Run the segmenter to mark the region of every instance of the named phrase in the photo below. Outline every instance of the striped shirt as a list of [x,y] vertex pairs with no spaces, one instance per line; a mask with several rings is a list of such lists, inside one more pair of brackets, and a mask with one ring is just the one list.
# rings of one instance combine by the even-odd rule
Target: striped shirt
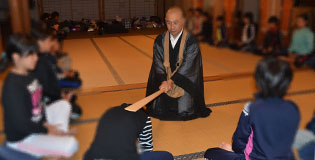
[[149,117],[147,117],[146,123],[141,133],[140,132],[139,137],[138,139],[140,147],[142,152],[153,151],[153,144],[152,129],[152,125],[151,118]]

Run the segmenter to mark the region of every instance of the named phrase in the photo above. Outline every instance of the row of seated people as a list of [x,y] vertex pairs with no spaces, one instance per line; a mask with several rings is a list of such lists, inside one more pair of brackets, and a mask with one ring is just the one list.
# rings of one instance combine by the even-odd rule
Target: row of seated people
[[232,27],[233,32],[229,33],[223,16],[216,17],[217,27],[213,37],[216,37],[212,40],[212,33],[211,25],[208,24],[209,20],[204,21],[202,29],[199,34],[194,34],[202,41],[208,42],[211,45],[221,48],[230,48],[234,50],[239,50],[253,53],[258,55],[267,56],[265,55],[281,56],[283,60],[294,63],[296,67],[300,67],[304,65],[310,66],[315,69],[314,32],[309,28],[309,17],[305,14],[298,15],[296,19],[296,28],[293,33],[290,44],[287,48],[283,43],[283,36],[280,30],[280,22],[277,17],[273,16],[268,19],[268,24],[267,29],[264,34],[263,45],[259,46],[256,42],[257,38],[258,25],[254,22],[252,13],[248,12],[242,16],[238,15],[233,22]]
[[[52,39],[44,34],[34,33],[33,36],[20,34],[12,35],[8,41],[6,50],[7,56],[13,63],[13,67],[5,80],[3,87],[2,99],[6,140],[5,147],[15,154],[19,154],[20,157],[10,159],[25,159],[26,155],[38,159],[43,157],[68,158],[72,156],[78,151],[79,143],[75,137],[77,131],[69,126],[71,115],[75,110],[71,99],[74,94],[58,92],[57,98],[51,98],[47,88],[54,87],[58,88],[57,77],[52,68],[52,64],[43,53],[47,53]],[[205,153],[205,158],[211,160],[234,159],[294,159],[292,151],[293,142],[297,132],[300,120],[300,115],[298,107],[294,102],[283,98],[286,94],[293,76],[293,72],[288,62],[272,57],[267,57],[259,62],[254,73],[258,92],[255,96],[255,100],[245,105],[240,117],[238,125],[234,134],[232,146],[224,142],[219,148],[210,148]],[[84,159],[89,160],[103,159],[124,160],[170,160],[174,158],[168,151],[154,151],[151,120],[144,110],[130,111],[127,104],[111,108],[105,112],[99,121],[95,136],[89,148],[84,155]],[[3,155],[0,148],[0,156],[8,156],[8,152]],[[43,67],[49,63],[50,67]],[[53,75],[46,75],[49,71]]]

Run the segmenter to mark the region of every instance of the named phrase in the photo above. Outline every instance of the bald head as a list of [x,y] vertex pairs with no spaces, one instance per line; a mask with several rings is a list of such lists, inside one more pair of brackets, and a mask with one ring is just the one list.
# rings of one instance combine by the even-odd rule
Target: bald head
[[169,14],[177,14],[183,17],[184,19],[185,17],[184,12],[182,8],[175,6],[170,8],[169,8],[166,13],[166,17],[168,13]]
[[185,23],[185,19],[183,10],[179,7],[171,7],[166,13],[166,17],[165,19],[167,26],[169,32],[175,37],[180,33],[183,28]]

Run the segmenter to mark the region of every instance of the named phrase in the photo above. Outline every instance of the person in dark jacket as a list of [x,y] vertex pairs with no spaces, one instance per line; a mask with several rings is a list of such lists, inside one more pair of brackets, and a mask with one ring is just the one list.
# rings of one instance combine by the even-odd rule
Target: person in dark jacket
[[43,87],[43,95],[46,104],[49,104],[57,100],[61,99],[65,97],[71,96],[71,102],[72,108],[71,119],[75,120],[76,119],[80,118],[82,111],[80,107],[76,102],[76,95],[75,95],[71,92],[66,91],[62,90],[58,82],[57,76],[53,70],[54,66],[51,62],[51,61],[47,55],[51,51],[52,47],[52,37],[50,34],[40,30],[32,30],[32,34],[36,39],[37,37],[39,48],[39,57],[37,65],[34,71],[33,72],[34,76],[39,80]]
[[282,47],[282,36],[279,27],[279,21],[277,17],[273,16],[269,18],[268,23],[268,28],[269,28],[265,37],[264,42],[262,53],[265,54],[271,54],[277,56],[281,55],[284,53]]
[[[164,151],[153,151],[152,138],[152,127],[150,117],[141,109],[135,112],[127,110],[128,104],[123,104],[120,106],[114,107],[105,112],[101,118],[99,122],[95,137],[90,147],[87,151],[84,156],[84,160],[96,160],[100,159],[123,160],[174,160],[173,156],[169,153]],[[137,144],[137,140],[142,151],[142,153],[138,153]]]
[[213,44],[212,33],[213,32],[212,25],[212,19],[210,15],[206,12],[204,12],[202,16],[203,16],[203,21],[201,34],[199,34],[197,38],[202,41],[205,42],[207,42],[209,44]]

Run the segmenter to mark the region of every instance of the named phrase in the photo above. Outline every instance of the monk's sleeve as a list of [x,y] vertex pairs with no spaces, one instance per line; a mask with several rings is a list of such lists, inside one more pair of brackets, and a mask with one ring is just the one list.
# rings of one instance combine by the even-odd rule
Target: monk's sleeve
[[164,65],[163,64],[164,61],[163,56],[163,51],[164,51],[162,46],[157,42],[155,42],[153,49],[154,52],[153,59],[152,69],[154,69],[154,71],[156,74],[155,80],[156,78],[158,82],[166,81],[167,79],[167,78]]
[[158,36],[154,43],[153,50],[153,59],[149,77],[148,80],[146,95],[149,95],[159,90],[159,86],[161,85],[162,81],[166,81],[167,78],[163,63],[163,54],[162,37],[160,36]]
[[201,55],[199,45],[197,41],[195,40],[190,41],[192,42],[187,42],[186,44],[187,46],[184,52],[184,55],[182,64],[177,72],[173,75],[171,79],[173,80],[175,84],[182,88],[191,95],[196,95],[197,89],[199,84],[198,78],[202,77],[202,68]]

